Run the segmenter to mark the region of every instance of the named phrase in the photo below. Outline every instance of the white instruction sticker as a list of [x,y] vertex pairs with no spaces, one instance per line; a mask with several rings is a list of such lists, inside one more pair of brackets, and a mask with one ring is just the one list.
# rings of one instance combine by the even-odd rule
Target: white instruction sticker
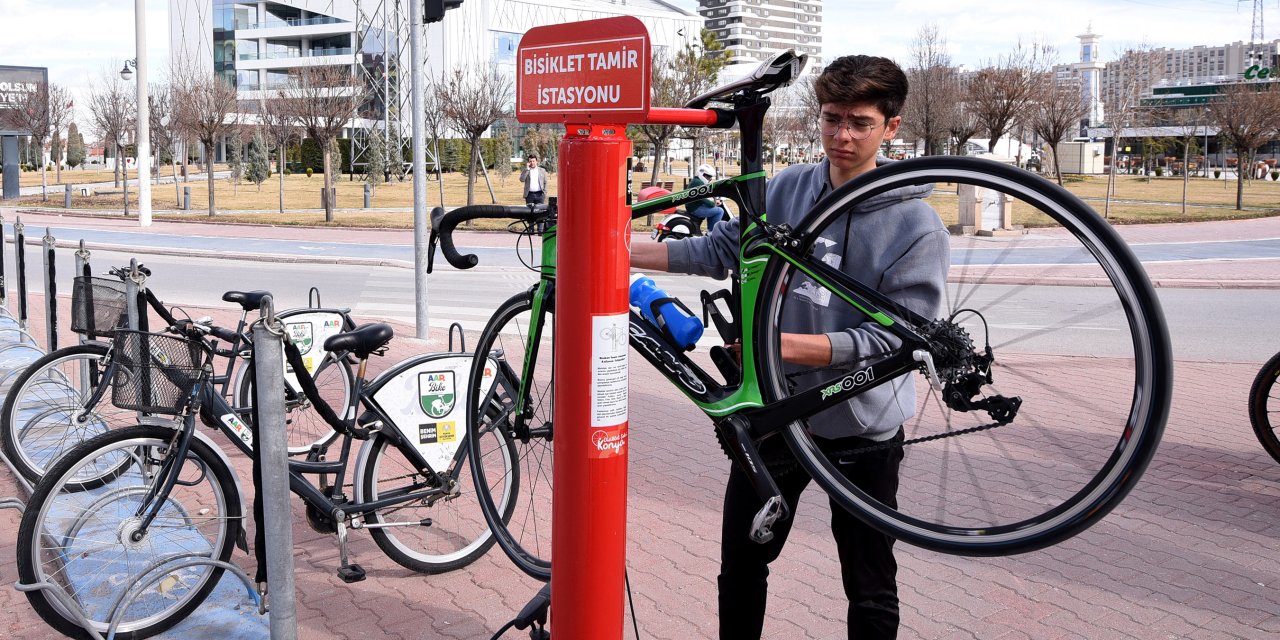
[[591,390],[592,412],[591,427],[607,427],[626,423],[628,419],[628,357],[629,353],[628,336],[628,313],[612,315],[595,315],[592,320],[592,373]]

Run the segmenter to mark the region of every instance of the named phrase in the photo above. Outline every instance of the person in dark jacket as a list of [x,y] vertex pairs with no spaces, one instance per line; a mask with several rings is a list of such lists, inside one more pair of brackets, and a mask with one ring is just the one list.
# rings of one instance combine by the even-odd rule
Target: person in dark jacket
[[[795,165],[779,173],[767,186],[768,221],[797,225],[817,201],[837,187],[889,160],[877,157],[882,142],[894,139],[909,83],[897,64],[880,56],[843,56],[829,64],[814,84],[820,108],[819,125],[825,158],[817,164]],[[815,239],[815,257],[863,282],[925,317],[938,317],[943,309],[944,287],[950,260],[948,235],[937,213],[925,202],[931,186],[906,187],[868,199]],[[769,564],[780,554],[788,536],[799,497],[811,479],[801,470],[775,477],[793,518],[775,523],[773,540],[757,545],[747,537],[753,516],[764,505],[741,469],[731,467],[722,522],[722,561],[718,579],[720,639],[760,639],[765,617]],[[782,319],[781,355],[801,387],[855,368],[860,358],[897,346],[896,339],[808,278],[797,277],[791,284]],[[831,526],[848,603],[846,632],[851,640],[894,638],[900,622],[893,540],[864,524],[833,502]],[[902,440],[902,424],[915,414],[915,380],[908,374],[809,418],[807,427],[822,450],[837,451],[871,443]],[[723,277],[738,266],[739,221],[731,219],[706,236],[662,243],[634,243],[630,263],[637,268]],[[842,473],[884,504],[896,505],[901,447],[892,447],[841,462]],[[762,456],[789,455],[778,437],[763,442]]]
[[[710,198],[692,201],[686,205],[686,210],[689,215],[706,220],[708,232],[725,217],[726,210]],[[715,169],[707,164],[702,164],[697,169],[697,174],[688,184],[688,188],[692,188],[710,183],[715,179]]]

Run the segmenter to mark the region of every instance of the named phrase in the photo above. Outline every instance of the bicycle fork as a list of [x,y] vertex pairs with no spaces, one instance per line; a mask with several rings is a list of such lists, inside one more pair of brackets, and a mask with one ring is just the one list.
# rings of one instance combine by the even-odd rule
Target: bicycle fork
[[753,518],[749,534],[750,539],[759,544],[768,543],[773,537],[772,527],[778,520],[790,517],[789,509],[772,477],[767,471],[749,432],[746,420],[736,415],[731,415],[716,424],[726,450],[736,465],[746,473],[752,487],[765,503]]

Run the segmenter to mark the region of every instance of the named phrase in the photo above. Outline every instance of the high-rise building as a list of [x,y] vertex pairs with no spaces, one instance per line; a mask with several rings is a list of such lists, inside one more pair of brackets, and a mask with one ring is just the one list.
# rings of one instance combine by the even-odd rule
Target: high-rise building
[[699,0],[698,13],[703,17],[705,28],[710,29],[725,46],[727,54],[726,76],[738,75],[738,71],[750,70],[776,52],[792,49],[810,55],[809,70],[820,70],[822,50],[822,0]]

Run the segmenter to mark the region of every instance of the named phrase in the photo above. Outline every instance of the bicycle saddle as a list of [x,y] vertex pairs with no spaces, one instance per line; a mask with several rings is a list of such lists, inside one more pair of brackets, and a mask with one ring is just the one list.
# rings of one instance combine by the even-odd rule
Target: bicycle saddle
[[394,336],[393,328],[389,325],[382,323],[371,323],[359,327],[352,331],[338,334],[326,339],[323,346],[326,351],[336,352],[349,351],[361,359],[367,358],[370,354],[386,345]]
[[224,301],[239,304],[246,311],[251,311],[260,309],[262,299],[271,295],[269,292],[260,290],[246,292],[238,291],[229,291],[223,294],[222,299]]
[[703,108],[710,102],[731,102],[740,98],[754,99],[789,85],[800,76],[807,62],[808,54],[798,54],[792,49],[777,54],[771,59],[761,64],[750,74],[738,80],[717,87],[695,98],[685,105],[689,108]]

